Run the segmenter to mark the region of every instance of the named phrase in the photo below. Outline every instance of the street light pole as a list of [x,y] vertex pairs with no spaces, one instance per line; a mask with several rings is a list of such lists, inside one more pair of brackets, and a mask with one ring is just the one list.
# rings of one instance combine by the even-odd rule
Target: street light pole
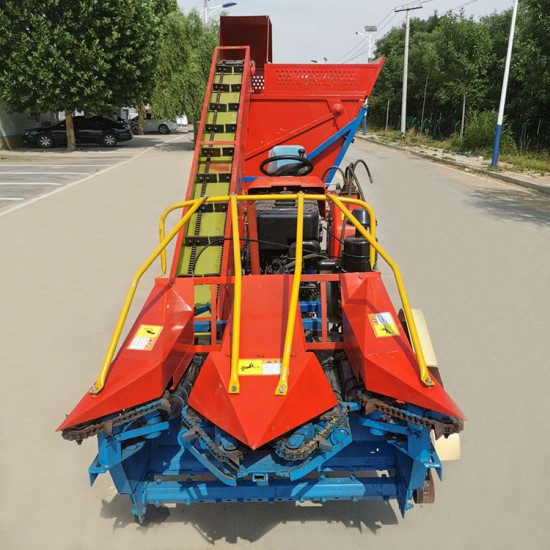
[[[373,42],[372,39],[372,33],[377,31],[377,26],[364,26],[364,29],[367,34],[356,32],[357,35],[368,38],[368,44],[367,63],[369,63],[372,56],[372,46]],[[365,114],[363,118],[363,127],[362,134],[366,135],[367,118],[368,106],[368,97],[365,104]]]
[[493,153],[491,166],[496,167],[498,159],[504,113],[507,91],[514,38],[518,6],[520,0],[515,0],[514,5],[511,24],[504,75],[498,116],[493,149]]
[[372,44],[373,46],[372,34],[373,32],[377,32],[377,26],[364,26],[365,33],[356,32],[355,34],[364,37],[368,38],[368,44],[367,63],[369,63],[372,56]]
[[406,10],[406,27],[405,40],[404,59],[403,82],[402,102],[401,119],[401,134],[403,138],[406,133],[407,98],[408,70],[409,34],[410,36],[410,11],[423,8],[420,4],[419,5],[409,6],[404,6],[399,8],[395,8],[395,14]]
[[209,21],[209,10],[213,11],[219,9],[228,8],[237,5],[237,2],[228,2],[218,5],[209,8],[209,0],[204,0],[203,3],[203,11],[202,9],[203,15],[204,25],[207,26]]

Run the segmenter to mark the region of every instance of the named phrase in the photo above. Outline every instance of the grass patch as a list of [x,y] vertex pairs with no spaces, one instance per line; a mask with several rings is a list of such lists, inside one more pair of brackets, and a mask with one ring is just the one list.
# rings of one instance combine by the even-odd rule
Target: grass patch
[[541,175],[547,175],[550,171],[550,155],[547,153],[527,153],[529,154],[501,155],[499,157],[499,161],[508,164],[510,170],[521,172],[535,172]]
[[[427,149],[433,149],[445,153],[458,153],[468,156],[482,156],[490,161],[492,154],[491,147],[482,147],[480,143],[477,148],[467,150],[462,139],[456,134],[445,140],[434,140],[429,135],[419,134],[413,130],[409,130],[403,139],[399,131],[392,131],[372,130],[368,133],[381,142],[418,148],[427,154]],[[502,150],[499,159],[499,165],[494,169],[500,171],[505,170],[536,173],[542,176],[550,174],[550,153],[546,152],[537,153],[533,152],[507,152]],[[457,160],[448,156],[442,156],[443,160],[452,161]],[[514,147],[506,147],[513,151]],[[431,153],[434,157],[437,153]],[[486,136],[490,134],[485,131]]]

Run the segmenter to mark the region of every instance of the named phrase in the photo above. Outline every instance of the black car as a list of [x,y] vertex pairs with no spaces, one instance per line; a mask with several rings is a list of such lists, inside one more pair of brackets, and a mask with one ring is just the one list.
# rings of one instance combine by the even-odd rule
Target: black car
[[[132,139],[132,134],[129,125],[124,123],[118,122],[102,117],[91,117],[77,116],[73,118],[75,137],[77,143],[95,143],[109,147],[115,146],[118,142],[125,141]],[[26,144],[33,145],[43,148],[49,148],[59,145],[67,145],[67,140],[65,120],[55,125],[29,129],[24,132],[23,140]]]

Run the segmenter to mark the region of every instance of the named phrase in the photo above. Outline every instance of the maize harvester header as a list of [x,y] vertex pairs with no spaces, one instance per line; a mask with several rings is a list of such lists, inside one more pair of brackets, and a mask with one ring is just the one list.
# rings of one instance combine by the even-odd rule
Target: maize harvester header
[[[422,313],[411,309],[398,266],[378,241],[376,214],[365,201],[355,172],[362,160],[341,169],[340,164],[365,113],[365,103],[383,66],[383,59],[367,65],[283,65],[271,63],[271,25],[267,17],[221,17],[220,44],[213,57],[186,200],[166,208],[160,219],[160,244],[134,276],[97,381],[58,428],[66,439],[78,441],[97,435],[99,452],[89,469],[91,483],[100,474],[109,472],[118,491],[132,498],[134,515],[141,522],[148,506],[168,503],[396,499],[403,514],[414,502],[432,502],[434,495],[433,470],[441,474],[440,450],[457,438],[465,417],[443,388]],[[118,344],[138,280],[158,257],[163,270],[123,343]],[[380,261],[390,265],[401,299],[401,312],[393,306],[377,267]],[[169,234],[164,233],[165,219],[172,210],[184,213]],[[166,246],[176,240],[174,260],[166,274]]]

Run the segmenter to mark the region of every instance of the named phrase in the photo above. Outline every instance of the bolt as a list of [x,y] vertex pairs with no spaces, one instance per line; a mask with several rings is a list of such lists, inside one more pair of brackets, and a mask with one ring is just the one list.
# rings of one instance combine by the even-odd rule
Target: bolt
[[432,384],[433,382],[431,378],[432,377],[428,377],[426,380],[427,385],[428,384]]
[[284,387],[279,387],[278,390],[278,392],[282,394],[283,392],[284,394]]
[[234,392],[238,391],[237,390],[237,388],[235,385],[231,387],[231,391]]

